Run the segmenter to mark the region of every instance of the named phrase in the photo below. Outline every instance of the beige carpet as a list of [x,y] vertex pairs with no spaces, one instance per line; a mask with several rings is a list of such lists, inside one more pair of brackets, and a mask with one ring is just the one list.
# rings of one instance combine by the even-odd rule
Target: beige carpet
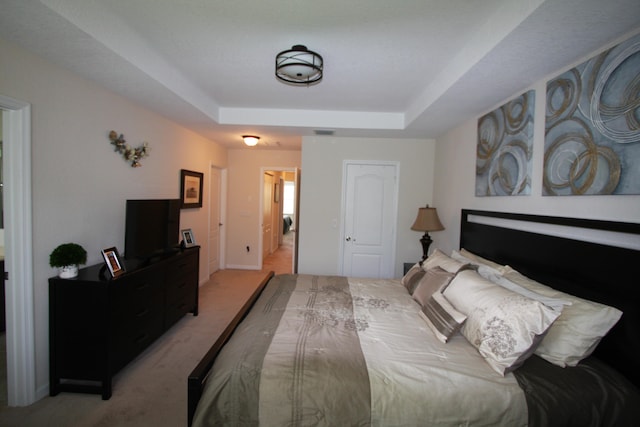
[[37,426],[74,427],[114,427],[165,426],[170,427],[185,426],[187,417],[187,376],[244,302],[265,276],[265,271],[222,270],[215,273],[209,282],[200,287],[200,314],[196,317],[188,314],[143,353],[114,377],[113,394],[110,400],[104,402],[99,395],[88,395],[72,393],[62,393],[54,397],[47,397],[28,407],[16,408],[0,407],[0,426],[9,427]]

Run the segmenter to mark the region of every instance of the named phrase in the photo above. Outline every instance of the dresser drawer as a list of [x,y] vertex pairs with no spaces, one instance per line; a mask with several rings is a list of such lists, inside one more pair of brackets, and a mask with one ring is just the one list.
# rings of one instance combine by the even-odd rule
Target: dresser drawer
[[192,287],[189,291],[184,293],[181,297],[171,300],[167,300],[165,319],[165,327],[168,328],[183,317],[188,312],[197,309],[196,304],[196,289]]
[[165,268],[167,272],[166,281],[171,282],[177,280],[186,275],[193,272],[197,272],[198,262],[198,251],[189,250],[167,263]]
[[180,277],[174,279],[166,282],[166,289],[167,301],[180,298],[188,292],[192,291],[194,287],[198,285],[198,277],[196,272],[192,272]]
[[112,291],[118,302],[141,301],[151,298],[155,295],[163,292],[164,279],[162,271],[157,269],[154,271],[145,271],[144,274],[136,274],[115,280],[112,286]]
[[162,334],[164,327],[164,315],[162,294],[158,294],[149,300],[139,304],[131,303],[122,311],[115,311],[112,313],[113,323],[113,341],[114,347],[119,350],[114,357],[113,364],[115,371],[119,369],[135,357],[151,343]]

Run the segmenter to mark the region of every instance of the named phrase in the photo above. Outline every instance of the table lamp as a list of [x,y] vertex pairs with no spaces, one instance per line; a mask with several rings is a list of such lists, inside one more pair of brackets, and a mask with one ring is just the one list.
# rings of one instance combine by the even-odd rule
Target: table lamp
[[427,205],[426,207],[420,208],[414,223],[411,227],[412,230],[421,231],[425,232],[420,241],[423,248],[423,256],[422,261],[424,261],[427,257],[429,247],[432,241],[428,233],[430,231],[439,231],[445,229],[438,217],[436,209]]

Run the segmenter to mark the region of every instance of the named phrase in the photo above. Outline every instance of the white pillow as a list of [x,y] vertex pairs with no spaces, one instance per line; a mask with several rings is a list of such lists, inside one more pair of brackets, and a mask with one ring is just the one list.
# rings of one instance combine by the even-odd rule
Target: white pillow
[[423,262],[422,267],[425,271],[426,270],[436,267],[440,267],[446,271],[453,273],[457,273],[461,268],[465,266],[465,263],[459,262],[448,256],[438,249],[435,249],[433,253]]
[[538,301],[561,313],[565,306],[569,306],[573,303],[568,299],[551,297],[539,294],[515,283],[509,279],[503,276],[493,276],[490,280],[499,285],[524,296]]
[[454,335],[460,328],[466,319],[466,316],[455,309],[440,292],[435,292],[423,307],[419,314],[425,321],[434,334],[441,342],[446,343],[450,337]]
[[451,254],[451,258],[455,260],[474,267],[482,277],[495,282],[495,278],[501,277],[502,273],[502,267],[499,269],[497,269],[492,266],[482,263],[480,263],[472,258],[468,258],[462,255],[460,251],[453,250]]
[[480,276],[475,270],[464,270],[457,274],[443,293],[447,300],[458,310],[468,317],[461,330],[466,339],[476,348],[494,370],[503,375],[517,368],[531,355],[549,327],[560,314],[536,300],[531,299],[502,287]]
[[529,278],[510,268],[505,273],[504,277],[517,284],[541,295],[571,302],[571,305],[564,308],[561,315],[551,327],[534,353],[552,363],[562,367],[569,366],[574,366],[593,352],[600,341],[618,321],[623,313],[618,309],[595,302],[590,301],[553,289]]
[[461,248],[458,255],[470,261],[464,261],[469,262],[476,264],[484,265],[493,269],[503,274],[503,270],[506,266],[499,264],[495,262],[482,257],[469,251],[464,248]]

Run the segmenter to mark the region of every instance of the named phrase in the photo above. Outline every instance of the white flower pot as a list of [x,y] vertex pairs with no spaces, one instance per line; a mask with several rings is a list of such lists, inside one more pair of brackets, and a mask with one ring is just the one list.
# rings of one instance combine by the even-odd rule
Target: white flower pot
[[59,270],[59,277],[62,278],[73,278],[77,276],[78,274],[78,265],[70,265],[68,266],[60,267]]

